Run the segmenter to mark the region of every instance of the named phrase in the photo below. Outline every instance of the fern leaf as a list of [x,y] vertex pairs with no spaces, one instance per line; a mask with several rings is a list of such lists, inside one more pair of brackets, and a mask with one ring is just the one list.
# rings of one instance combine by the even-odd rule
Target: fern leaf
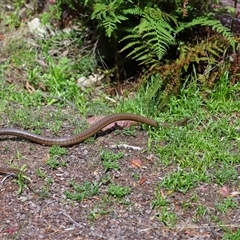
[[127,44],[121,51],[123,51],[130,48],[135,47],[128,55],[137,60],[143,62],[141,63],[147,64],[151,63],[162,58],[166,52],[168,47],[176,41],[173,36],[174,30],[166,20],[162,17],[163,13],[158,9],[149,8],[145,8],[143,15],[142,13],[142,18],[138,26],[133,29],[133,34],[131,34],[122,39],[122,41],[127,40],[132,38],[134,40]]
[[195,27],[193,26],[199,25],[211,27],[211,28],[225,37],[225,38],[233,48],[234,50],[236,42],[230,30],[231,29],[229,29],[221,24],[219,20],[214,20],[210,19],[207,17],[199,17],[190,22],[186,23],[181,23],[177,29],[176,28],[176,33],[178,33],[188,28]]
[[136,7],[134,8],[123,10],[123,12],[125,15],[128,14],[142,16],[143,12],[143,11],[140,7]]

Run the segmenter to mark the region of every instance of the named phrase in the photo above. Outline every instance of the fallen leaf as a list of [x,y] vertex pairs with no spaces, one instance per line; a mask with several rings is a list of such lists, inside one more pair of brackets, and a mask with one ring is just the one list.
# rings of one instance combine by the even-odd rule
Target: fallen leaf
[[132,167],[136,167],[140,168],[142,165],[142,161],[139,159],[133,159],[131,162]]
[[225,185],[224,187],[220,188],[220,190],[218,191],[220,195],[222,195],[224,197],[228,197],[230,194],[228,189]]
[[139,182],[140,185],[144,184],[147,180],[147,178],[143,177],[142,177]]

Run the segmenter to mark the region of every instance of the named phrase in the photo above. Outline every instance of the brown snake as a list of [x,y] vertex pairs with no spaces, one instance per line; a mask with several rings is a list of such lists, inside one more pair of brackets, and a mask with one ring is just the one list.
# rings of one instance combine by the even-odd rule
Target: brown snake
[[[64,138],[51,138],[38,135],[22,130],[15,128],[4,128],[0,129],[0,135],[11,135],[19,137],[34,142],[44,145],[48,145],[50,146],[54,145],[63,146],[69,146],[77,144],[96,134],[99,131],[108,125],[116,121],[123,120],[129,120],[146,124],[154,127],[158,127],[158,123],[154,120],[138,115],[126,113],[121,113],[119,114],[115,114],[107,116],[103,118],[89,127],[89,128],[76,135]],[[19,172],[19,170],[14,168],[10,168],[0,167],[0,173]],[[182,121],[178,121],[172,125],[183,125],[189,119],[185,119]],[[167,123],[162,123],[164,127],[170,127],[171,125]]]
[[130,120],[143,123],[150,125],[154,127],[157,127],[158,125],[156,121],[142,116],[133,114],[124,113],[122,114],[115,114],[107,116],[95,123],[87,129],[76,135],[64,138],[51,138],[38,135],[22,130],[15,128],[4,128],[0,129],[0,135],[11,135],[23,138],[33,142],[40,143],[38,144],[53,146],[51,145],[65,146],[69,146],[77,144],[96,134],[99,131],[108,125],[116,121],[123,120]]

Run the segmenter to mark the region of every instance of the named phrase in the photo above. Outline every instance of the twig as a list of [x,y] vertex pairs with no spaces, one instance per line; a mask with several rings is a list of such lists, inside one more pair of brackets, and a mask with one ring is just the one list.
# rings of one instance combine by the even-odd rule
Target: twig
[[73,223],[78,227],[81,227],[81,225],[82,224],[78,223],[71,218],[71,216],[70,216],[63,211],[61,213],[65,216]]

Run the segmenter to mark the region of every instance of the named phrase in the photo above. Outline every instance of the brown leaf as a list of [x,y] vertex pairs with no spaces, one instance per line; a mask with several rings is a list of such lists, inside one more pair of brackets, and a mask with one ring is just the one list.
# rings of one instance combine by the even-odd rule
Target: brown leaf
[[143,177],[142,176],[139,182],[140,185],[144,184],[147,180],[147,178]]
[[224,197],[228,197],[230,194],[228,189],[225,185],[224,187],[220,188],[220,190],[218,191],[220,195],[222,195]]
[[142,161],[139,159],[133,159],[131,162],[132,167],[136,167],[135,168],[137,167],[140,168],[142,165]]

